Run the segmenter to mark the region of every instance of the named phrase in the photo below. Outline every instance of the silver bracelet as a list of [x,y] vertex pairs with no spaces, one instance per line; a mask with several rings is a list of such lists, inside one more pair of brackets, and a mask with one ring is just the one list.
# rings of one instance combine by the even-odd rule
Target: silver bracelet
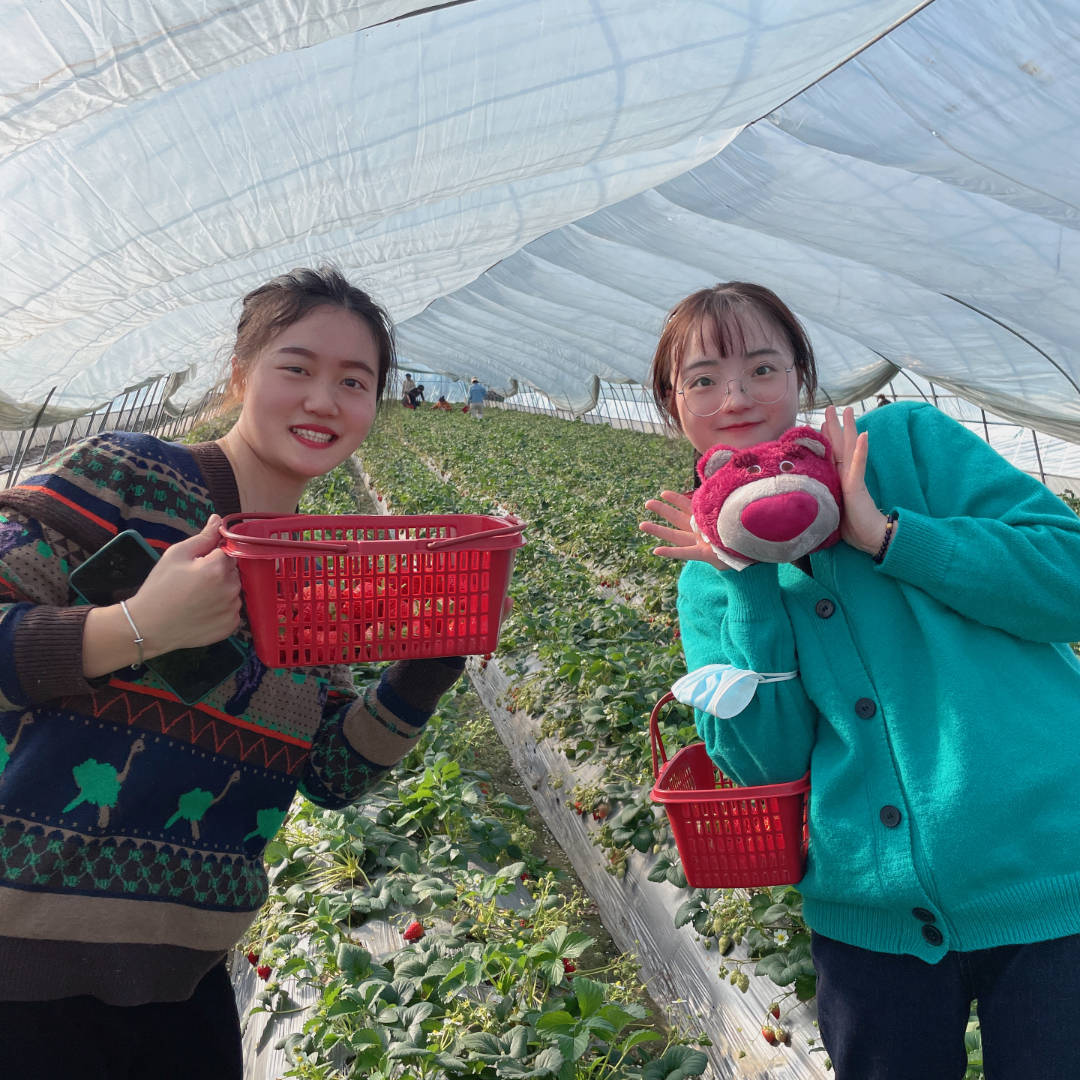
[[134,643],[137,647],[138,651],[138,663],[130,665],[133,669],[144,664],[144,656],[143,645],[145,640],[141,635],[128,609],[126,602],[121,600],[119,605],[129,624],[134,635]]

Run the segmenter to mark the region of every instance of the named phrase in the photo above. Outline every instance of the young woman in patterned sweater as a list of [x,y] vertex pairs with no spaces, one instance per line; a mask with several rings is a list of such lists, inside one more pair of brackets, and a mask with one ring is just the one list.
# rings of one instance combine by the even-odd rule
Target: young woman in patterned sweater
[[[669,490],[645,505],[666,520],[641,526],[664,543],[655,553],[684,561],[677,604],[688,670],[712,664],[798,676],[760,685],[750,705],[730,719],[695,714],[710,757],[743,784],[790,781],[811,770],[809,860],[801,891],[812,940],[821,1033],[840,1080],[960,1080],[966,1072],[965,1033],[972,999],[977,997],[987,1076],[994,1080],[1066,1080],[1077,1075],[1076,1052],[1067,1034],[1080,1026],[1080,798],[1080,662],[1067,643],[1080,640],[1080,519],[1042,484],[1012,467],[980,438],[930,405],[894,403],[859,418],[827,408],[824,429],[840,471],[844,500],[840,543],[790,564],[757,564],[731,571],[691,529],[691,498]],[[774,440],[795,424],[800,394],[813,401],[814,357],[804,330],[782,300],[761,286],[731,282],[687,296],[670,314],[653,362],[653,397],[700,455],[718,443],[742,449]]]
[[[235,636],[250,647],[236,564],[218,548],[220,517],[237,511],[293,512],[306,482],[344,462],[366,438],[394,362],[393,332],[386,312],[334,270],[302,270],[274,279],[245,297],[232,359],[231,388],[243,406],[234,427],[218,442],[184,447],[139,434],[103,433],[74,445],[0,497],[0,1058],[8,1080],[199,1077],[239,1080],[241,1062],[237,1014],[222,958],[242,935],[268,894],[261,852],[282,821],[297,789],[322,807],[340,807],[359,800],[414,745],[433,709],[464,668],[462,658],[394,663],[373,687],[356,688],[347,668],[267,669],[249,647],[240,670],[195,705],[183,705],[142,663],[158,655]],[[162,557],[125,607],[77,605],[68,580],[71,571],[125,528],[137,531]]]

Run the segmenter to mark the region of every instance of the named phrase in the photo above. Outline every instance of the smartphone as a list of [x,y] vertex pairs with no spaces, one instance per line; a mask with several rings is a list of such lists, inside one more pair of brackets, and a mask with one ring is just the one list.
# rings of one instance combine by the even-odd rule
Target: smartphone
[[[76,594],[91,604],[109,606],[132,597],[152,570],[159,556],[136,531],[127,529],[116,536],[74,570],[69,577],[69,584]],[[145,664],[184,704],[195,704],[237,670],[246,658],[245,648],[231,637],[211,645],[177,650],[146,660]]]

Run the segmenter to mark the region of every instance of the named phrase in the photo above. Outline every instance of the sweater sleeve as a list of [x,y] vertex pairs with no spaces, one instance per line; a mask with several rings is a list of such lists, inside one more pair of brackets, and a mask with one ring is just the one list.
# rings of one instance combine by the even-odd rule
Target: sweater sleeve
[[921,500],[909,494],[904,505],[882,506],[899,513],[899,526],[878,571],[920,588],[964,617],[1034,642],[1064,642],[1080,640],[1080,606],[1077,602],[1075,569],[1080,563],[1080,518],[1038,480],[1014,468],[977,435],[931,406],[915,405],[882,417],[885,450],[890,443],[899,447],[896,455],[881,454],[875,439],[876,424],[868,425],[872,473],[867,482],[888,503],[891,491],[922,492]]
[[71,570],[125,526],[128,496],[132,487],[132,468],[117,452],[114,435],[106,432],[72,444],[14,487],[0,492],[0,671],[0,696],[7,700],[0,707],[24,707],[68,695],[89,693],[104,680],[85,680],[82,663],[82,640],[89,605],[73,606],[68,577]]
[[300,788],[304,795],[319,806],[334,810],[358,801],[381,782],[389,770],[415,746],[441,697],[459,677],[465,665],[462,656],[428,660],[399,661],[386,668],[377,684],[370,684],[359,698],[337,689],[330,689],[322,722],[316,734]]
[[[707,664],[724,663],[763,674],[796,671],[798,665],[793,631],[781,595],[776,565],[756,564],[740,572],[721,572],[703,563],[689,563],[680,577],[678,607],[681,632],[688,670],[692,671]],[[753,699],[741,713],[727,720],[696,710],[695,719],[709,755],[722,771],[740,784],[778,783],[799,779],[808,768],[816,730],[817,710],[807,696],[800,677],[759,685]]]
[[82,637],[89,606],[69,607],[68,563],[63,553],[67,547],[64,535],[4,505],[0,495],[0,710],[20,709],[66,695],[91,693],[93,684],[84,679],[82,665]]

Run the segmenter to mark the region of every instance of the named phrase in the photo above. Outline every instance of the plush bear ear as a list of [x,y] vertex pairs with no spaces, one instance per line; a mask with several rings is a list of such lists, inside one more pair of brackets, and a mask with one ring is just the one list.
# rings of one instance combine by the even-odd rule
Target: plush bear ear
[[721,448],[712,453],[708,458],[703,461],[700,467],[702,480],[706,480],[731,460],[734,456],[734,450],[727,448]]
[[819,439],[809,436],[805,436],[793,440],[794,444],[808,449],[813,453],[820,457],[824,458],[826,454],[826,449],[823,443]]

